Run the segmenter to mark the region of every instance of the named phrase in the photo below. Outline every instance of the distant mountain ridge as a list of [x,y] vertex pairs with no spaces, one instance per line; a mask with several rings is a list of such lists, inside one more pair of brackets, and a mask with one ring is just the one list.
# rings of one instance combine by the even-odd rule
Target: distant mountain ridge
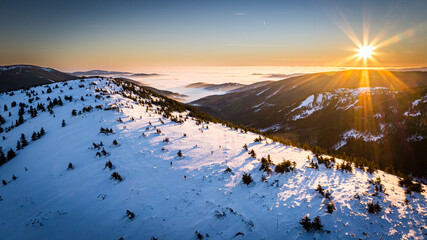
[[101,70],[90,70],[88,71],[77,71],[72,73],[73,75],[77,75],[81,76],[86,75],[92,76],[90,75],[115,75],[128,74],[132,74],[129,72],[111,71]]
[[73,75],[82,76],[96,76],[115,75],[124,75],[138,77],[151,77],[160,76],[160,74],[154,73],[139,73],[125,72],[117,71],[97,70],[90,70],[88,71],[77,71],[72,73]]
[[78,77],[73,75],[58,71],[54,69],[50,68],[42,67],[31,65],[9,65],[7,66],[0,66],[0,92],[35,86],[55,82],[67,81],[68,80],[77,79]]
[[246,86],[246,85],[238,83],[231,83],[213,84],[202,82],[195,82],[197,83],[192,83],[185,86],[188,88],[201,88],[206,90],[215,91],[231,91]]

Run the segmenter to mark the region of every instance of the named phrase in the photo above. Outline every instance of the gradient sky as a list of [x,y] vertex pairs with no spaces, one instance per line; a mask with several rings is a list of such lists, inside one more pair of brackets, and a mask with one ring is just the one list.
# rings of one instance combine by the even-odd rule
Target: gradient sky
[[355,53],[348,49],[356,47],[343,30],[348,31],[350,25],[358,39],[362,39],[364,26],[370,26],[370,39],[381,33],[380,42],[395,37],[387,45],[379,49],[375,58],[384,66],[410,67],[427,66],[427,0],[324,1],[320,0],[282,1],[257,1],[241,0],[214,1],[202,0],[195,1],[175,0],[134,1],[118,0],[86,1],[78,0],[70,1],[0,0],[0,65],[26,63],[71,70],[96,68],[101,69],[129,70],[144,66],[202,65],[225,66],[354,66],[353,61],[345,62],[341,60]]

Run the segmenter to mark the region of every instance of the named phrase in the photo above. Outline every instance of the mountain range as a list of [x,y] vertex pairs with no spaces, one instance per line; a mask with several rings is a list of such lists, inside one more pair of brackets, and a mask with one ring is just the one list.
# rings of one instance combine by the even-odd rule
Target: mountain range
[[200,109],[217,117],[260,130],[292,141],[321,147],[332,153],[352,155],[372,161],[382,169],[394,172],[400,171],[414,174],[421,177],[427,176],[426,148],[427,128],[427,72],[396,71],[392,72],[381,70],[347,70],[349,71],[331,72],[310,74],[267,83],[263,85],[233,92],[227,94],[210,96],[200,99],[192,103]]

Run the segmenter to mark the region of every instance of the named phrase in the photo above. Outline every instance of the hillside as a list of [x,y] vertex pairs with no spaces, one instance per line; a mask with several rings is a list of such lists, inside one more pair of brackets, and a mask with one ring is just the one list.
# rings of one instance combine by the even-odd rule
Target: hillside
[[427,163],[423,160],[427,154],[425,146],[427,137],[426,115],[427,111],[427,72],[394,72],[367,70],[350,70],[346,71],[310,74],[270,83],[259,87],[231,93],[219,96],[211,96],[195,101],[193,105],[217,117],[248,126],[259,129],[264,132],[288,139],[294,142],[306,143],[312,146],[320,146],[332,153],[346,154],[368,159],[383,169],[410,173],[422,177],[427,177]]
[[78,77],[58,71],[54,69],[49,68],[45,68],[31,65],[10,65],[8,66],[0,66],[0,92],[30,87],[40,85],[74,79],[77,79]]
[[[4,153],[14,150],[17,154],[0,167],[0,178],[5,182],[0,187],[0,239],[246,239],[422,239],[427,235],[426,222],[426,192],[407,194],[407,187],[400,186],[398,177],[379,171],[370,173],[349,163],[316,155],[311,152],[261,138],[256,134],[231,125],[205,121],[212,118],[194,109],[127,82],[102,78],[91,78],[47,85],[0,95],[1,102],[8,107],[0,111],[6,122],[2,123],[1,146]],[[311,231],[306,231],[299,222],[307,214],[311,219],[320,216],[322,227],[318,224],[305,224]],[[426,187],[407,180],[404,184],[413,190]],[[250,174],[253,182],[247,185],[241,181],[245,173]],[[20,150],[16,150],[17,142],[28,143]],[[22,141],[22,133],[28,141]]]
[[195,82],[197,83],[192,83],[187,85],[186,87],[189,88],[200,88],[211,91],[230,91],[244,87],[247,85],[236,83],[231,83],[215,84],[211,84],[203,82]]

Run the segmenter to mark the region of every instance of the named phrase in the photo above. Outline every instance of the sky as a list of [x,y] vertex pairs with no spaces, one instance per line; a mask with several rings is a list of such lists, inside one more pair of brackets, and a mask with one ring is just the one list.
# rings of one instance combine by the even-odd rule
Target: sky
[[113,70],[130,70],[145,66],[348,66],[361,66],[361,62],[343,60],[355,54],[355,37],[361,40],[366,37],[368,45],[377,37],[376,44],[382,45],[375,50],[374,56],[377,61],[368,61],[369,66],[418,67],[427,66],[427,0],[418,0],[332,1],[326,0],[276,1],[226,0],[204,1],[170,0],[138,1],[119,0],[85,1],[80,0],[68,1],[0,0],[0,65],[19,64],[32,64],[70,70],[104,69]]

